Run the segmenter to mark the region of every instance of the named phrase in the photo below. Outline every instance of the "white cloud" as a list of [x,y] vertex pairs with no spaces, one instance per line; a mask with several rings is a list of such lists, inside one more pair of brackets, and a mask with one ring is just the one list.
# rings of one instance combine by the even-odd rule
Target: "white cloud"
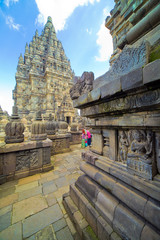
[[[105,27],[105,23],[103,22],[100,27],[99,32],[98,30],[97,35],[98,37],[96,42],[99,47],[99,56],[97,56],[95,57],[96,61],[105,61],[109,60],[110,57],[113,52],[113,48],[112,37],[109,30]],[[107,10],[106,7],[103,11],[104,16],[110,15]]]
[[13,29],[18,31],[21,26],[20,24],[16,24],[14,21],[14,20],[11,16],[7,16],[6,19],[6,24],[9,25],[9,28]]
[[46,23],[48,15],[49,16],[51,16],[53,20],[54,26],[57,31],[59,30],[63,30],[64,29],[67,18],[71,15],[76,7],[90,4],[95,4],[93,3],[101,1],[99,0],[44,0],[35,0],[40,13],[37,18],[36,21],[37,24],[41,24],[41,25]]
[[4,3],[8,8],[10,4],[11,3],[15,3],[19,1],[20,0],[5,0]]

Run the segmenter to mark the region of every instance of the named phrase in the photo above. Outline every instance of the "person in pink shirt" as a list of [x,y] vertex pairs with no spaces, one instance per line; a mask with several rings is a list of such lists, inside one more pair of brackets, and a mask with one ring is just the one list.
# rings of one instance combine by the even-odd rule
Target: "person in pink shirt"
[[86,129],[87,133],[88,142],[88,146],[92,145],[91,144],[91,133],[87,130]]

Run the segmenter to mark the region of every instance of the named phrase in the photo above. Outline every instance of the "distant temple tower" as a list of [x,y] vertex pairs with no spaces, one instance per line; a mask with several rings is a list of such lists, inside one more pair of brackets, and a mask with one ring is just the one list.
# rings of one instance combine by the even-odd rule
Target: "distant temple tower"
[[40,109],[45,119],[49,118],[49,114],[52,114],[57,120],[62,118],[62,115],[69,124],[73,119],[76,115],[77,110],[73,108],[72,100],[70,98],[69,91],[73,84],[72,81],[74,74],[71,68],[70,63],[66,56],[63,48],[61,42],[57,39],[56,34],[54,27],[52,23],[52,18],[49,16],[47,22],[41,35],[39,37],[36,29],[35,35],[29,45],[29,47],[26,43],[24,58],[20,55],[17,68],[16,77],[16,85],[13,91],[13,98],[15,103],[18,108],[18,114],[29,119],[35,118],[36,112]]

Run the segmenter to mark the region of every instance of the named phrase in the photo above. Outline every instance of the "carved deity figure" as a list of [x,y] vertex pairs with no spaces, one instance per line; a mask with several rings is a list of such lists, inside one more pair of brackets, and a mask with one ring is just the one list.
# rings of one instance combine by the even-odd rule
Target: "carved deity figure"
[[121,161],[124,163],[126,163],[128,151],[128,147],[129,145],[127,137],[125,132],[123,130],[120,135],[119,142],[119,150],[120,148],[119,152],[120,160]]
[[[138,158],[138,160],[142,160],[141,161],[146,163],[151,164],[152,160],[152,135],[153,135],[151,131],[147,131],[147,136],[143,130],[135,130],[132,132],[133,140],[131,144],[131,148],[132,154],[129,154],[129,156],[133,156]],[[133,154],[134,151],[134,156]]]

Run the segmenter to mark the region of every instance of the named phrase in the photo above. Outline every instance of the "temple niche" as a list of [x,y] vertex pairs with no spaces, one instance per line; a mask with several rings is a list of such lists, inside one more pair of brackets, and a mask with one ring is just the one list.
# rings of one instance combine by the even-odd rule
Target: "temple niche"
[[113,38],[114,51],[110,59],[110,67],[108,71],[93,81],[93,86],[89,86],[79,79],[71,89],[70,92],[74,107],[81,109],[81,116],[91,120],[86,127],[91,128],[92,138],[92,145],[90,149],[82,153],[82,162],[80,168],[84,173],[77,180],[74,184],[70,185],[70,190],[68,194],[63,195],[63,201],[65,208],[69,215],[82,239],[92,239],[88,235],[96,237],[101,240],[111,239],[136,240],[155,239],[160,240],[160,193],[160,4],[158,0],[153,1],[149,0],[144,1],[138,0],[115,0],[115,7],[111,12],[111,16],[106,18],[105,25],[110,31]]
[[[13,92],[13,98],[15,103],[18,108],[18,112],[19,116],[28,119],[26,120],[35,119],[36,111],[40,110],[44,119],[49,119],[49,114],[52,114],[56,120],[62,117],[62,111],[67,122],[71,123],[73,118],[77,116],[77,111],[73,107],[72,101],[69,94],[69,91],[73,84],[72,81],[74,74],[71,68],[70,63],[65,54],[63,47],[61,43],[57,38],[55,30],[52,21],[51,17],[48,18],[47,22],[41,35],[39,37],[37,29],[32,41],[28,44],[30,45],[26,44],[24,56],[20,55],[17,67],[16,77],[16,84],[15,88]],[[57,117],[57,112],[61,115]]]

